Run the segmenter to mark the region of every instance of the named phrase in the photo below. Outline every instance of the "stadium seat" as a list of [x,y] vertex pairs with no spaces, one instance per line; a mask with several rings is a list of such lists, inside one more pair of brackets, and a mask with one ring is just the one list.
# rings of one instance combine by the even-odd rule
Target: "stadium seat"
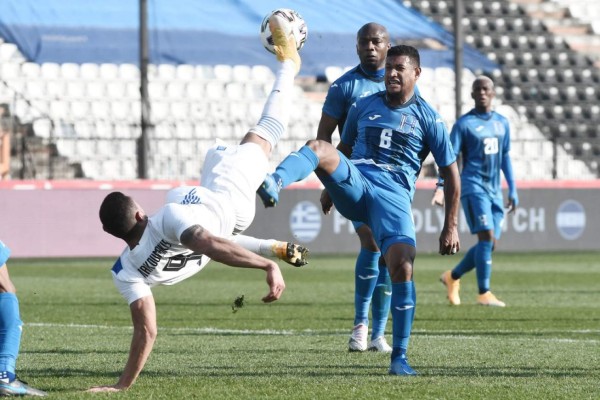
[[85,88],[85,96],[94,99],[105,99],[106,94],[105,89],[105,85],[104,81],[100,80],[96,80],[94,81],[88,81]]
[[247,98],[246,91],[246,86],[240,82],[231,82],[225,85],[225,93],[227,98],[233,100],[237,100]]
[[12,62],[0,62],[0,78],[6,82],[14,82],[19,77],[20,73],[20,69],[19,64]]
[[187,83],[185,90],[185,97],[193,101],[198,100],[204,99],[205,95],[205,84],[196,80],[191,82]]
[[181,101],[185,96],[185,83],[181,81],[172,81],[167,83],[166,90],[166,97],[174,101]]
[[170,104],[170,119],[177,121],[177,125],[181,123],[181,121],[185,121],[189,116],[189,108],[187,102],[179,101],[171,101]]
[[250,66],[246,65],[234,65],[232,68],[232,80],[238,82],[249,82],[251,78],[251,70]]
[[70,113],[71,118],[76,121],[85,119],[89,117],[89,102],[82,100],[77,100],[70,103],[69,107]]
[[153,101],[152,104],[152,111],[151,109],[152,120],[158,123],[163,121],[169,118],[170,114],[170,110],[169,103],[164,101]]
[[47,62],[48,63],[42,63],[40,67],[40,77],[45,80],[53,80],[58,79],[61,75],[61,69],[60,64]]
[[176,73],[177,75],[176,66],[172,64],[159,64],[157,67],[157,79],[162,81],[169,82],[170,82],[176,79]]
[[107,81],[110,80],[114,80],[118,79],[119,73],[119,69],[117,65],[112,63],[102,63],[99,67],[99,77],[103,80]]
[[208,65],[197,65],[195,68],[196,79],[206,80],[210,80],[215,78],[214,69],[212,66]]
[[138,81],[140,78],[140,71],[137,65],[133,64],[125,63],[118,66],[118,76],[120,80],[131,81]]
[[114,120],[119,121],[131,120],[130,103],[128,102],[114,99],[109,102],[110,106],[110,114]]
[[98,64],[90,63],[84,63],[80,65],[80,75],[82,79],[89,80],[94,80],[98,78],[99,76],[99,66]]
[[121,83],[121,84],[125,85],[125,97],[129,99],[134,99],[138,100],[141,98],[140,87],[140,83],[136,81],[137,82],[128,81],[130,82],[125,82]]
[[120,100],[128,96],[126,91],[127,85],[125,82],[119,81],[111,81],[106,84],[106,95],[109,99]]
[[94,135],[100,138],[106,139],[110,139],[112,140],[115,136],[114,122],[107,120],[103,120],[96,120],[94,128]]
[[44,80],[31,79],[26,82],[25,89],[28,98],[33,99],[43,99],[46,94],[46,85]]
[[80,78],[80,68],[78,64],[74,63],[64,63],[59,65],[59,70],[60,68],[59,75],[60,79],[65,80],[72,80]]
[[31,62],[26,62],[22,64],[21,65],[21,74],[24,78],[31,79],[37,79],[40,77],[41,73],[40,69],[41,69],[39,64]]
[[98,179],[102,176],[100,172],[99,164],[97,161],[93,160],[80,160],[84,177],[94,179]]
[[185,64],[181,64],[176,66],[176,79],[182,82],[187,82],[192,81],[195,79],[195,75],[196,69],[193,65]]
[[224,95],[224,85],[222,82],[216,81],[209,81],[205,87],[206,91],[206,97],[210,99],[221,99]]
[[340,77],[343,73],[343,68],[338,66],[327,66],[325,69],[325,76],[328,82],[331,83],[333,82]]
[[161,99],[165,98],[165,83],[161,81],[157,80],[153,80],[148,83],[148,92],[151,99]]
[[189,117],[191,121],[197,121],[207,119],[209,111],[209,102],[202,98],[197,100],[191,101],[189,105]]
[[0,43],[0,64],[7,62],[16,61],[14,60],[17,56],[19,52],[18,48],[15,44],[11,43],[9,43],[3,42],[5,43]]
[[201,139],[210,139],[214,137],[211,125],[204,121],[200,120],[199,121],[195,121],[194,126],[194,138]]
[[213,70],[215,79],[227,82],[232,80],[232,77],[233,69],[231,65],[219,64],[214,66]]
[[251,67],[251,77],[252,81],[259,83],[269,83],[273,81],[274,75],[270,68],[264,65],[255,65]]

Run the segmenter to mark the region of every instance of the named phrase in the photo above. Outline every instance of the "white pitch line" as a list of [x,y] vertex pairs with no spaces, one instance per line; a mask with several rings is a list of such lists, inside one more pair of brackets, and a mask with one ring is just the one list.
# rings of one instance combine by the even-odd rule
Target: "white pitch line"
[[[199,328],[186,327],[178,328],[159,327],[159,331],[166,332],[183,332],[218,335],[223,334],[252,335],[290,336],[294,335],[301,336],[336,335],[348,335],[347,330],[273,330],[269,329],[261,330],[248,330],[224,329],[211,327]],[[413,334],[430,339],[449,339],[476,340],[485,338],[489,339],[489,336],[480,332],[452,330],[447,331],[421,330],[414,330]],[[45,327],[87,329],[103,329],[132,330],[132,326],[117,326],[105,325],[83,324],[38,323],[37,323],[27,323],[24,327]],[[515,341],[528,340],[567,343],[599,343],[600,340],[594,339],[545,338],[522,338],[518,337],[508,338],[504,337],[504,339]],[[600,333],[600,330],[574,330],[570,331],[560,331],[564,334],[577,334]],[[499,330],[492,333],[514,333],[513,331],[507,330]],[[535,333],[543,334],[543,331]]]

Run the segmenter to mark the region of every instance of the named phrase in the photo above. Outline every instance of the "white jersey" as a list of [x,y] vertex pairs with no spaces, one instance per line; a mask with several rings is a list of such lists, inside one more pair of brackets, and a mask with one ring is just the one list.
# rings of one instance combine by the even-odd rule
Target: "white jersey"
[[167,195],[167,203],[155,214],[148,218],[148,224],[137,246],[132,249],[126,247],[112,269],[113,279],[118,289],[130,304],[139,298],[151,295],[151,287],[157,285],[172,285],[193,275],[203,269],[210,259],[206,255],[195,254],[180,243],[181,234],[191,226],[199,225],[212,234],[219,237],[230,238],[233,233],[245,229],[253,219],[255,210],[255,192],[265,175],[267,166],[266,157],[258,146],[252,144],[227,148],[220,146],[210,149],[203,167],[209,170],[202,174],[204,186],[180,187],[169,191]]

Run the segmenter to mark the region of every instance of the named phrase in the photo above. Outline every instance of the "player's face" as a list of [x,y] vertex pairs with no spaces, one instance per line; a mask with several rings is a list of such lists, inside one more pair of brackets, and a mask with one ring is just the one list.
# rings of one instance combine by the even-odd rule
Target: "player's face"
[[490,80],[486,79],[478,79],[473,83],[472,90],[472,97],[475,103],[475,108],[479,111],[485,112],[489,112],[491,108],[492,101],[495,95],[493,84]]
[[357,51],[362,67],[369,71],[373,72],[383,68],[387,51],[390,46],[388,34],[384,31],[375,27],[371,27],[362,32],[357,38]]
[[415,66],[411,59],[405,55],[397,55],[395,56],[390,56],[386,59],[385,68],[385,82],[388,98],[399,97],[402,103],[408,100],[412,95],[417,80],[420,75],[421,70],[420,67]]

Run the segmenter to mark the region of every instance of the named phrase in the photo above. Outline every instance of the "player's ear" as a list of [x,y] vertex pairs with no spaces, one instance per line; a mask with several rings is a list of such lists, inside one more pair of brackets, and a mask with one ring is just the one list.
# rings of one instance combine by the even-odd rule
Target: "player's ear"
[[421,67],[416,67],[415,70],[415,78],[417,79],[419,78],[422,71]]
[[137,222],[141,222],[142,221],[145,219],[145,214],[141,211],[137,210],[139,211],[136,211],[135,218]]

